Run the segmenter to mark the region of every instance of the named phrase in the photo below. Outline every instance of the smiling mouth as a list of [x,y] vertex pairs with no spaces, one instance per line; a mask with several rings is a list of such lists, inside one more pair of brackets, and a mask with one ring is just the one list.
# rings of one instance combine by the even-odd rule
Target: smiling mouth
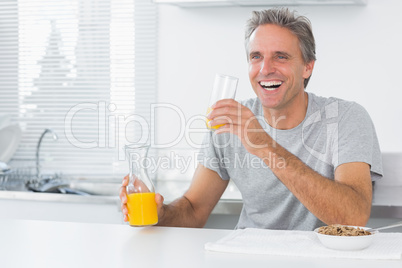
[[259,82],[260,86],[266,90],[271,91],[272,91],[278,88],[282,85],[283,82],[281,81],[263,81]]

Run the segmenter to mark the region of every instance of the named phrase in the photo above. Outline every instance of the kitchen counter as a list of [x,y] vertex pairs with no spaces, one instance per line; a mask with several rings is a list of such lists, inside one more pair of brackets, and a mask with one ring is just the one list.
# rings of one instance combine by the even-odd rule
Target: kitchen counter
[[[10,191],[0,190],[0,200],[12,200],[33,201],[50,202],[84,204],[95,204],[116,205],[116,207],[120,208],[119,189],[121,184],[115,183],[104,183],[108,189],[109,195],[81,195],[69,194],[47,193],[43,193],[27,191]],[[238,190],[230,184],[212,213],[217,214],[230,214],[228,215],[240,214],[242,206],[241,196]],[[188,181],[161,181],[156,184],[158,190],[164,197],[166,202],[168,203],[179,197],[188,189],[190,182]]]
[[[118,195],[118,189],[120,185],[116,183],[112,192],[116,192],[116,195],[92,195],[86,196],[67,194],[41,193],[21,191],[0,191],[0,200],[10,200],[41,201],[48,202],[76,203],[95,204],[114,204],[120,208],[120,201]],[[377,185],[374,187],[373,200],[373,205],[372,216],[377,216],[395,218],[402,218],[402,186],[387,186]],[[240,193],[234,186],[229,184],[228,188],[225,192],[217,205],[212,212],[214,214],[239,215],[242,207],[242,201]],[[158,182],[157,186],[158,192],[163,194],[166,202],[172,201],[183,194],[191,183],[187,181],[165,181],[163,182]]]
[[304,258],[261,255],[235,254],[205,251],[204,243],[217,241],[232,231],[228,230],[160,227],[131,227],[127,225],[77,223],[67,222],[38,221],[18,220],[0,220],[0,237],[1,267],[95,267],[99,268],[104,267],[190,267],[194,268],[201,267],[229,267],[233,268],[240,267],[297,267],[301,268],[322,267],[361,267],[370,268],[385,267],[389,268],[402,267],[402,260],[361,260],[318,258]]

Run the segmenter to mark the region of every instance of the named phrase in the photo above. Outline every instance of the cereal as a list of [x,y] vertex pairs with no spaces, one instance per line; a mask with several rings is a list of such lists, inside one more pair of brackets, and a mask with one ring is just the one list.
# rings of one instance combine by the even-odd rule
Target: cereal
[[321,227],[318,229],[318,233],[327,235],[340,236],[358,236],[371,235],[371,232],[365,231],[364,229],[357,227],[346,226],[338,224],[334,224],[334,225],[325,226]]

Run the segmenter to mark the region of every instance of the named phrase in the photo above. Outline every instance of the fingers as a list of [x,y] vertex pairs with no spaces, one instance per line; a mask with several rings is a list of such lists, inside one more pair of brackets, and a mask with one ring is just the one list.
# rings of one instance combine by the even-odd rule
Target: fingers
[[127,198],[125,195],[122,199],[122,197],[119,198],[122,200],[121,206],[121,210],[123,215],[123,219],[126,223],[128,220],[128,215],[127,202]]
[[213,109],[227,106],[231,106],[235,107],[239,105],[239,102],[238,102],[233,99],[223,99],[218,101],[210,107]]
[[164,197],[158,193],[155,194],[155,199],[157,206],[157,211],[159,222],[162,222],[162,220],[164,216],[164,206],[163,208]]
[[123,186],[127,186],[129,181],[129,175],[127,175],[123,178],[122,185]]
[[127,197],[126,186],[128,185],[129,179],[128,175],[124,177],[122,182],[122,186],[120,187],[119,194],[120,199],[122,202],[123,203],[127,203]]
[[127,205],[125,204],[121,204],[121,210],[123,214],[124,218],[126,218],[128,214],[128,212]]
[[220,127],[216,130],[215,131],[216,134],[227,133],[235,133],[235,131],[233,129],[233,125],[231,125],[225,124],[227,125],[222,125],[224,126]]
[[214,119],[209,121],[209,124],[211,127],[219,125],[223,125],[230,124],[230,125],[237,124],[237,119],[236,121],[230,117],[228,116],[218,116],[220,117],[215,117]]
[[242,115],[242,111],[241,106],[237,107],[225,106],[221,106],[213,109],[207,116],[208,119],[215,119],[216,117],[225,116],[229,116],[238,117]]
[[255,116],[254,115],[250,116],[247,115],[249,114],[238,114],[234,115],[230,114],[227,114],[223,115],[218,115],[214,117],[209,122],[210,126],[223,125],[243,125],[247,126],[251,124],[249,123],[255,120]]
[[242,121],[242,112],[240,109],[231,107],[219,107],[221,108],[216,108],[206,116],[210,120],[209,123],[212,126],[220,125],[225,124],[237,124]]
[[120,197],[121,203],[121,210],[123,214],[123,219],[126,223],[128,220],[128,216],[127,201],[127,196],[126,187],[128,184],[129,179],[128,175],[123,178],[122,185],[120,188],[119,199]]
[[127,195],[126,188],[125,186],[121,186],[119,192],[119,197],[122,203],[125,203],[123,204],[127,203]]
[[163,206],[164,198],[161,194],[157,193],[155,195],[155,199],[157,206],[158,209]]
[[[237,126],[235,125],[241,126],[246,129],[258,129],[262,127],[258,121],[258,117],[254,115],[250,109],[233,100],[222,100],[222,102],[217,102],[217,106],[208,114],[207,118],[210,120],[209,123],[210,126],[225,125],[226,127],[231,126]],[[221,103],[231,103],[231,106],[222,106]]]
[[224,116],[229,117],[233,120],[233,119],[237,119],[245,116],[247,117],[254,116],[254,115],[249,109],[238,102],[232,99],[225,99],[218,101],[215,105],[211,106],[213,107],[211,112],[207,115],[207,118],[211,120],[214,119]]

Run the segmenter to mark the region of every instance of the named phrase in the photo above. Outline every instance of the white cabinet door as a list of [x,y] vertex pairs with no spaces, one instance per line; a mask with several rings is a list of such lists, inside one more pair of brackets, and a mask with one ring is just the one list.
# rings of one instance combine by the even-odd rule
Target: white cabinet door
[[0,219],[19,219],[40,220],[63,221],[77,222],[96,223],[105,223],[116,224],[123,223],[121,212],[117,204],[92,204],[78,203],[58,202],[42,201],[18,200],[2,199],[0,202]]

